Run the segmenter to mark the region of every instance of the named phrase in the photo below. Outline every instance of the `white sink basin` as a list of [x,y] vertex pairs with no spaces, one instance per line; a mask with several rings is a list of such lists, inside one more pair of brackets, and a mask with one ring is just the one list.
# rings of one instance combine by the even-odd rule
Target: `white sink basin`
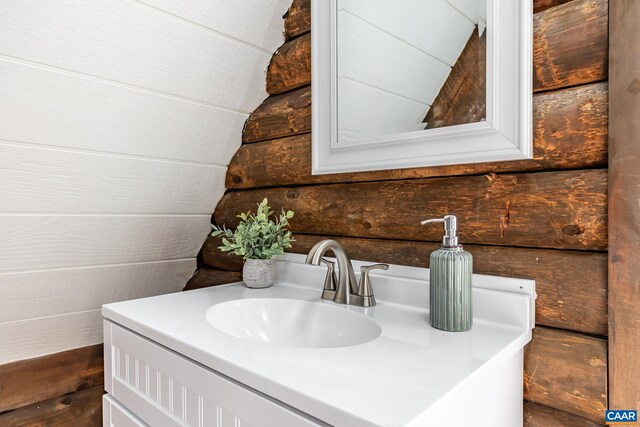
[[272,345],[288,347],[306,347],[325,348],[346,347],[366,343],[378,337],[381,332],[380,326],[360,313],[352,312],[344,307],[339,307],[320,302],[312,302],[292,299],[260,298],[227,301],[213,306],[206,311],[206,319],[209,324],[220,331],[241,339]]

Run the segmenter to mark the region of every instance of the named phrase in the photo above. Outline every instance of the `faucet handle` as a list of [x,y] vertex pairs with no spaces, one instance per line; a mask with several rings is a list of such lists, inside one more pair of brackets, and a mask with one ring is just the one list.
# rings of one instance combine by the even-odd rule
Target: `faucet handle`
[[322,262],[327,266],[328,270],[325,279],[324,290],[332,291],[336,291],[336,283],[337,283],[335,271],[335,262],[329,260],[325,258],[322,258]]
[[371,281],[369,276],[369,272],[376,269],[385,270],[389,269],[389,264],[372,264],[374,265],[362,266],[361,269],[361,274],[360,281],[358,289],[357,294],[363,298],[365,302],[364,307],[375,306],[375,299],[373,294],[373,290],[371,285]]

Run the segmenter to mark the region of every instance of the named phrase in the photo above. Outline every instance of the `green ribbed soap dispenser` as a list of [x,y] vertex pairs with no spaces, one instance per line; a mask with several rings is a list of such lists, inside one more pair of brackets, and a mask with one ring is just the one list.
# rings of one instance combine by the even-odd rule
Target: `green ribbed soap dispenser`
[[422,225],[433,223],[444,223],[444,235],[442,245],[430,254],[430,323],[435,328],[447,331],[458,332],[470,330],[473,322],[472,303],[472,290],[473,256],[459,245],[456,233],[457,229],[457,217],[453,215],[447,215],[443,218],[426,220],[421,222]]

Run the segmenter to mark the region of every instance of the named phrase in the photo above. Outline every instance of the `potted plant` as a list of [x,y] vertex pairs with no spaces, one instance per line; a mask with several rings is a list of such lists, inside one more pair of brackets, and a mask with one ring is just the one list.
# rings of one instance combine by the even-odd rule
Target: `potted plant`
[[222,236],[222,245],[218,248],[223,252],[242,256],[244,260],[243,271],[243,280],[247,287],[254,288],[265,288],[273,285],[273,266],[272,257],[284,254],[285,249],[291,248],[292,234],[288,228],[289,224],[288,220],[295,216],[293,211],[284,211],[277,217],[275,222],[269,218],[273,213],[270,209],[267,198],[258,204],[258,208],[255,214],[250,211],[236,216],[241,219],[235,231],[212,225],[213,232],[210,234],[214,237]]

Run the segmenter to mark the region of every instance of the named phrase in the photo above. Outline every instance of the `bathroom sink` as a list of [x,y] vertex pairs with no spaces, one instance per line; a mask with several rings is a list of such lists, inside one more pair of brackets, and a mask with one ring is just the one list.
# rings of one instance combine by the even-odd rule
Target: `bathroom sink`
[[[530,341],[534,320],[534,281],[475,275],[473,281],[474,324],[472,330],[453,334],[429,326],[429,270],[394,265],[388,274],[374,277],[378,303],[373,309],[343,305],[320,299],[327,269],[307,264],[303,255],[288,254],[292,260],[275,261],[276,281],[269,289],[255,290],[236,283],[104,305],[107,390],[118,403],[141,409],[140,401],[167,417],[167,423],[153,417],[151,425],[175,424],[175,420],[204,420],[204,425],[216,425],[221,412],[237,423],[265,426],[466,426],[473,425],[510,426],[522,425],[523,347]],[[175,413],[166,410],[164,380],[173,384],[174,396],[185,397],[184,405],[174,404]]]
[[326,303],[282,298],[258,298],[227,301],[210,307],[206,313],[206,319],[209,324],[220,331],[240,339],[277,346],[290,347],[323,348],[347,347],[365,343],[377,338],[381,332],[380,326],[360,313],[350,311],[345,307],[338,307]]

